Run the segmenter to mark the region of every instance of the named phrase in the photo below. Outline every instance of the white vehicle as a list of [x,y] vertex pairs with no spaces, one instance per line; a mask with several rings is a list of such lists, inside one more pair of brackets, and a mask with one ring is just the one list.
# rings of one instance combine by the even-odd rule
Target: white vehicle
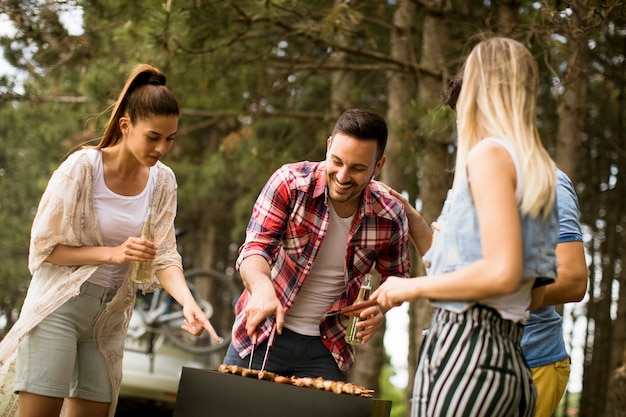
[[[221,363],[230,339],[230,333],[234,316],[233,308],[240,291],[229,276],[213,271],[197,269],[185,273],[189,285],[198,303],[202,307],[220,336],[224,339],[222,343],[215,343],[206,332],[196,338],[180,328],[183,318],[181,306],[163,290],[144,295],[139,291],[127,334],[123,364],[123,377],[121,386],[118,410],[133,402],[150,402],[161,408],[174,408],[180,378],[183,366],[190,367],[215,369]],[[208,300],[200,295],[199,287],[205,287],[203,293],[209,294]]]

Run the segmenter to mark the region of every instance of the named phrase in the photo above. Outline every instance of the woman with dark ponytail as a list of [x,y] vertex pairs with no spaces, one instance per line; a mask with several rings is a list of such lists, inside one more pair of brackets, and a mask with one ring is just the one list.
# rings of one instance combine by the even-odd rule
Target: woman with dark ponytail
[[[136,67],[129,77],[112,109],[102,137],[96,146],[83,147],[70,155],[53,174],[41,199],[32,227],[29,254],[29,269],[33,275],[19,319],[0,345],[0,416],[16,416],[19,405],[19,417],[59,416],[63,408],[68,416],[114,417],[122,375],[122,360],[126,332],[133,308],[138,284],[130,279],[131,263],[151,261],[151,281],[142,285],[145,292],[162,285],[183,307],[185,319],[184,329],[195,336],[206,330],[216,341],[220,340],[205,314],[194,300],[184,278],[181,258],[176,247],[174,223],[176,212],[177,186],[174,173],[159,160],[172,147],[177,130],[180,110],[175,96],[165,85],[165,75],[155,67],[143,64]],[[139,237],[147,209],[151,211],[152,240]]]

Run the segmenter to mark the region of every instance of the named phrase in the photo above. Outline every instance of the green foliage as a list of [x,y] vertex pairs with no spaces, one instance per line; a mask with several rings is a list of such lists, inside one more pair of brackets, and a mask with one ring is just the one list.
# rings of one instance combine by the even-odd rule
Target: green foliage
[[578,415],[579,411],[580,397],[580,393],[567,393],[561,400],[554,414],[556,416],[569,416]]
[[[183,110],[176,147],[165,160],[175,169],[179,183],[179,221],[184,222],[209,209],[211,214],[221,218],[220,224],[231,228],[223,232],[240,242],[256,196],[272,171],[285,162],[301,159],[323,159],[326,141],[335,118],[327,115],[329,80],[327,72],[316,71],[318,66],[305,56],[323,59],[330,51],[321,43],[331,15],[335,12],[330,1],[320,3],[321,8],[313,8],[302,2],[263,3],[255,1],[241,1],[173,3],[170,9],[160,1],[141,0],[124,6],[112,1],[85,1],[83,6],[88,36],[92,39],[94,54],[84,65],[83,88],[86,95],[113,99],[132,63],[141,61],[154,63],[166,72],[168,83],[180,100]],[[359,21],[349,9],[336,11],[341,21]],[[362,96],[372,95],[372,105],[381,108],[375,101],[366,82]],[[294,69],[300,56],[303,61],[304,70]]]
[[[451,35],[450,56],[424,70],[415,64],[430,59],[422,49],[422,26],[427,9],[441,2],[419,2],[415,32],[411,34],[415,53],[396,63],[389,54],[395,2],[358,1],[354,2],[283,0],[193,0],[179,1],[149,0],[93,0],[48,2],[11,0],[3,10],[18,29],[14,36],[0,39],[7,61],[29,74],[25,83],[18,85],[0,74],[0,193],[0,283],[0,307],[5,313],[18,307],[29,277],[26,265],[29,231],[37,202],[52,171],[70,149],[85,140],[97,137],[106,120],[95,117],[116,97],[131,68],[138,62],[149,62],[165,70],[169,86],[179,98],[183,111],[175,146],[164,160],[175,170],[179,184],[179,227],[197,230],[210,245],[240,244],[257,194],[272,172],[287,161],[324,159],[325,143],[337,116],[330,98],[338,83],[331,77],[338,72],[348,73],[354,82],[348,85],[354,102],[339,104],[373,108],[383,114],[387,111],[388,74],[398,71],[417,84],[440,76],[442,86],[460,67],[469,37],[483,31],[498,31],[498,15],[510,2],[444,2],[453,8],[434,12]],[[593,226],[611,206],[605,190],[624,180],[624,69],[624,2],[609,1],[595,7],[594,24],[584,29],[591,31],[586,130],[581,151],[579,192],[584,221]],[[555,74],[566,73],[564,28],[573,23],[566,12],[569,2],[554,2],[515,1],[517,25],[511,34],[531,44],[541,70],[539,112],[541,133],[549,148],[553,148],[559,121],[555,98]],[[454,125],[453,113],[416,100],[404,109],[405,121],[394,127],[407,145],[394,164],[413,168],[428,145],[449,137]],[[70,35],[59,19],[58,12],[77,4],[83,9],[84,35]],[[383,369],[383,394],[394,402],[393,415],[403,415],[404,393],[389,383],[390,366]],[[212,224],[220,240],[210,241],[203,219]],[[407,189],[412,189],[417,181],[407,177]],[[9,93],[17,94],[23,100],[15,102]],[[232,265],[231,260],[219,259],[224,264]],[[603,258],[596,252],[590,259]]]
[[31,275],[27,267],[30,229],[38,202],[51,174],[67,152],[71,142],[67,140],[81,127],[72,109],[65,105],[16,105],[0,106],[0,251],[3,255],[0,265],[0,308],[4,314],[16,311],[20,306]]
[[380,390],[381,388],[380,398],[388,401],[392,401],[392,405],[390,417],[404,417],[406,414],[406,407],[407,403],[405,397],[405,390],[394,385],[389,379],[395,374],[393,367],[388,363],[382,367],[380,378]]

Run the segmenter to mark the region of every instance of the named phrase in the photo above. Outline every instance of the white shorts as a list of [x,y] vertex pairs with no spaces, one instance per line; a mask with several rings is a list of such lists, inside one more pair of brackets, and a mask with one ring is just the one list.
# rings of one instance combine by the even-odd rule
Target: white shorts
[[[51,397],[66,398],[70,397],[108,403],[112,402],[112,392],[111,383],[104,357],[98,350],[94,336],[94,324],[104,309],[105,304],[115,296],[116,288],[107,288],[86,282],[81,287],[80,295],[68,301],[40,322],[26,337],[19,346],[14,391],[18,392],[22,391]],[[120,338],[121,350],[125,341]]]

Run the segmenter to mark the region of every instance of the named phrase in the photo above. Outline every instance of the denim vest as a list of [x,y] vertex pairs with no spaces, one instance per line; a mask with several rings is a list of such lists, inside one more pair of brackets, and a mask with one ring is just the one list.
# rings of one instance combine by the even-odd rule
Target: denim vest
[[[495,308],[503,318],[519,322],[525,322],[528,316],[527,308],[530,301],[530,290],[534,287],[554,282],[556,278],[556,261],[555,248],[558,238],[558,228],[557,207],[556,202],[548,219],[544,219],[541,215],[535,218],[520,214],[523,240],[523,276],[521,285],[515,293],[471,301],[451,301],[441,300],[433,301],[434,306],[458,313],[462,313],[476,303]],[[424,255],[424,263],[429,276],[454,271],[482,258],[482,251],[478,219],[476,209],[466,180],[455,190],[450,190],[437,222],[440,228],[429,251]],[[505,145],[510,153],[513,149]],[[513,159],[518,160],[512,153]]]

